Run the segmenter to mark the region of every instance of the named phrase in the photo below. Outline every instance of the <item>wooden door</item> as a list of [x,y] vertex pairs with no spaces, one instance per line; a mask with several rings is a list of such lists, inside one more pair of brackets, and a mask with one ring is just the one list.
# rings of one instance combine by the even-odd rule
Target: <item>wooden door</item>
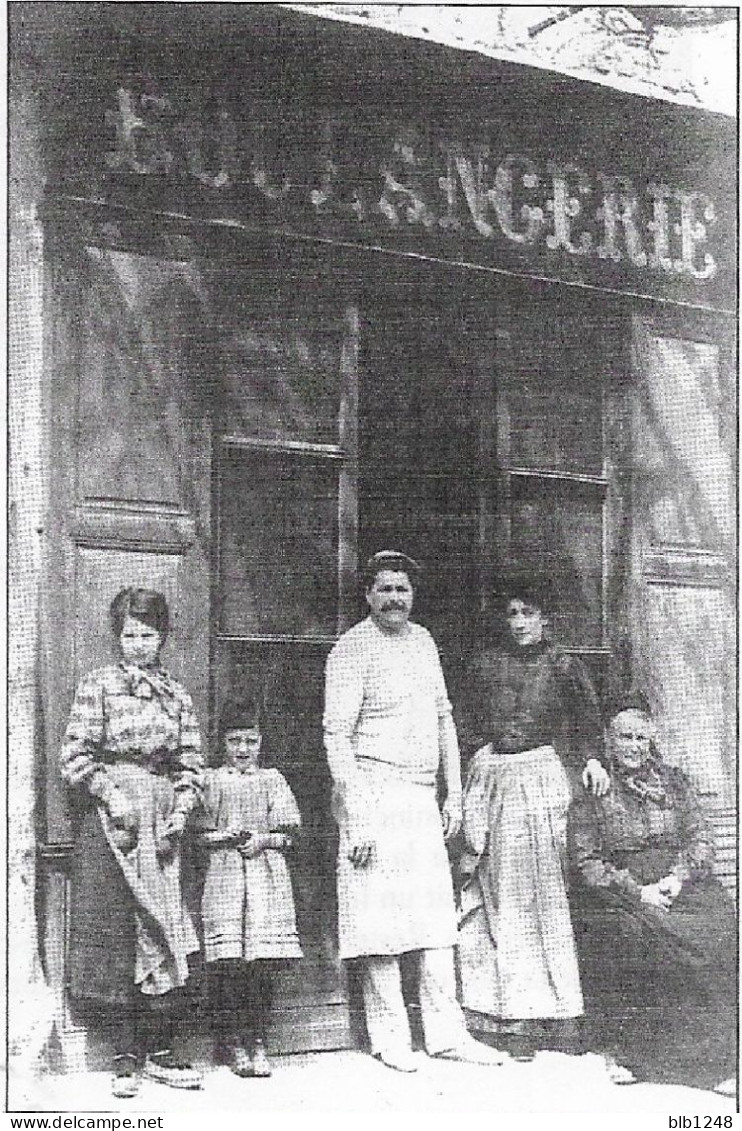
[[208,722],[210,591],[210,411],[205,389],[201,329],[204,321],[196,269],[184,262],[88,246],[58,237],[49,271],[49,308],[53,347],[50,352],[52,495],[42,631],[45,656],[44,687],[48,761],[46,807],[48,843],[65,843],[71,838],[65,795],[58,775],[57,756],[76,682],[86,671],[111,661],[115,654],[107,616],[111,600],[124,585],[153,587],[165,592],[171,609],[172,628],[162,661],[192,692],[204,733]]
[[81,243],[74,222],[48,231],[45,286],[46,348],[45,353],[50,481],[48,518],[44,530],[44,575],[40,601],[41,687],[45,759],[41,885],[44,910],[43,950],[47,976],[56,1000],[55,1022],[65,1068],[79,1072],[97,1062],[106,1034],[71,1013],[65,991],[69,873],[74,832],[65,788],[59,774],[58,757],[76,683],[87,671],[112,661],[116,655],[107,615],[111,600],[123,586],[145,586],[165,592],[171,611],[172,627],[162,661],[192,692],[204,736],[207,732],[209,687],[211,430],[202,335],[204,317],[196,269],[186,262]]
[[356,364],[358,321],[356,307],[329,279],[319,284],[315,273],[249,270],[236,264],[230,270],[212,275],[210,286],[220,300],[216,373],[217,420],[215,513],[219,539],[215,562],[214,655],[215,711],[228,695],[248,696],[261,703],[264,736],[263,763],[280,768],[296,797],[302,817],[302,834],[290,860],[303,960],[289,965],[277,980],[270,1039],[277,1052],[344,1047],[353,1043],[345,971],[338,954],[335,867],[337,840],[330,808],[331,783],[323,748],[322,721],[325,659],[338,633],[349,626],[356,582]]
[[735,426],[736,414],[733,357],[730,336],[722,322],[691,314],[633,318],[633,361],[635,381],[633,495],[634,528],[633,561],[635,583],[632,613],[636,677],[645,686],[658,715],[660,744],[667,759],[688,773],[710,813],[723,823],[733,812],[736,749],[735,668]]
[[[485,301],[475,288],[445,275],[423,278],[413,275],[377,281],[376,291],[368,297],[361,326],[359,440],[359,547],[362,560],[382,549],[402,550],[423,566],[412,618],[429,628],[440,650],[451,694],[455,694],[462,667],[476,637],[491,548],[490,475],[494,430],[494,390],[490,328]],[[368,613],[360,591],[356,620]]]

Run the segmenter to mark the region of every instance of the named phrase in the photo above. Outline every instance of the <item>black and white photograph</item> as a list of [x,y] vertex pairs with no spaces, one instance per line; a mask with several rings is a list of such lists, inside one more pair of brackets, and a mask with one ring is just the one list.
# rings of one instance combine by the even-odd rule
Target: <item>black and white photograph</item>
[[10,0],[7,9],[7,536],[7,1113],[115,1113],[131,1127],[194,1128],[215,1112],[226,1129],[275,1115],[501,1115],[515,1127],[605,1115],[660,1128],[733,1128],[738,1105],[738,8],[733,6],[254,3]]

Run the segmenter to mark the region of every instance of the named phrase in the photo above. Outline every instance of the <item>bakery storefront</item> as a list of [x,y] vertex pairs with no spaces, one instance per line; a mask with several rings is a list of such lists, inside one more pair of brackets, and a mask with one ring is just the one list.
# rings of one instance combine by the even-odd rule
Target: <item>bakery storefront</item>
[[68,21],[33,14],[13,29],[14,201],[38,206],[28,258],[41,272],[46,535],[39,571],[38,909],[41,964],[58,1000],[57,1029],[62,1054],[99,1043],[63,998],[70,817],[56,762],[75,682],[109,655],[107,604],[126,583],[151,585],[167,593],[176,620],[165,663],[193,691],[208,746],[220,700],[234,687],[250,688],[264,703],[269,753],[295,791],[306,826],[293,875],[305,960],[283,983],[275,1011],[274,1044],[284,1050],[343,1047],[357,1040],[335,939],[334,835],[321,737],[322,666],[335,636],[363,613],[356,563],[380,547],[402,548],[426,566],[416,614],[438,641],[453,690],[466,656],[488,630],[493,579],[511,563],[544,566],[560,579],[555,635],[587,660],[603,693],[631,677],[646,686],[660,721],[662,744],[692,777],[720,830],[733,828],[735,765],[734,599],[735,553],[735,125],[725,118],[438,46],[260,6],[184,5],[174,22],[169,5],[69,5]]

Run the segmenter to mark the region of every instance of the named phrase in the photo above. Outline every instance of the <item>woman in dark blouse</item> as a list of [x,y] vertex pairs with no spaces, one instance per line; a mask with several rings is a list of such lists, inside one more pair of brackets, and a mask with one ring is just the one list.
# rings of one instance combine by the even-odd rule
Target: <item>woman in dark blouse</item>
[[584,795],[575,803],[570,822],[570,852],[576,876],[572,891],[573,917],[589,1011],[598,1030],[597,1038],[640,1077],[716,1088],[727,1093],[734,1089],[736,1009],[736,918],[730,901],[712,873],[713,843],[701,807],[685,774],[661,760],[653,744],[654,730],[643,696],[632,695],[614,708],[608,731],[612,789],[600,799]]
[[463,1002],[470,1027],[477,1032],[510,1034],[504,1042],[521,1057],[531,1056],[536,1045],[554,1043],[572,1051],[583,1006],[564,875],[567,814],[573,791],[581,783],[600,792],[607,786],[608,776],[599,760],[602,732],[597,697],[583,664],[545,638],[550,593],[546,579],[513,577],[501,588],[505,642],[478,655],[467,670],[456,720],[464,758],[471,759],[464,794],[464,853],[461,864],[463,877],[459,945]]

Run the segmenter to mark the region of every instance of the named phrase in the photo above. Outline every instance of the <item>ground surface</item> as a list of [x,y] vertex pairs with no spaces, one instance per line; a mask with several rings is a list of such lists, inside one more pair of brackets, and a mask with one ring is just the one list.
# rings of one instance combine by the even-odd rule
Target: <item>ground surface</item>
[[95,1072],[11,1082],[10,1107],[16,1111],[90,1112],[95,1111],[190,1113],[254,1111],[269,1112],[470,1112],[659,1113],[691,1115],[732,1115],[737,1102],[708,1092],[684,1087],[647,1084],[618,1087],[608,1081],[601,1061],[593,1055],[572,1058],[556,1052],[541,1052],[532,1063],[509,1062],[500,1068],[434,1061],[419,1053],[419,1071],[409,1076],[394,1072],[359,1050],[291,1055],[274,1059],[274,1076],[267,1080],[241,1080],[224,1067],[209,1070],[202,1091],[180,1092],[145,1080],[136,1099],[125,1101],[112,1099],[109,1072]]

